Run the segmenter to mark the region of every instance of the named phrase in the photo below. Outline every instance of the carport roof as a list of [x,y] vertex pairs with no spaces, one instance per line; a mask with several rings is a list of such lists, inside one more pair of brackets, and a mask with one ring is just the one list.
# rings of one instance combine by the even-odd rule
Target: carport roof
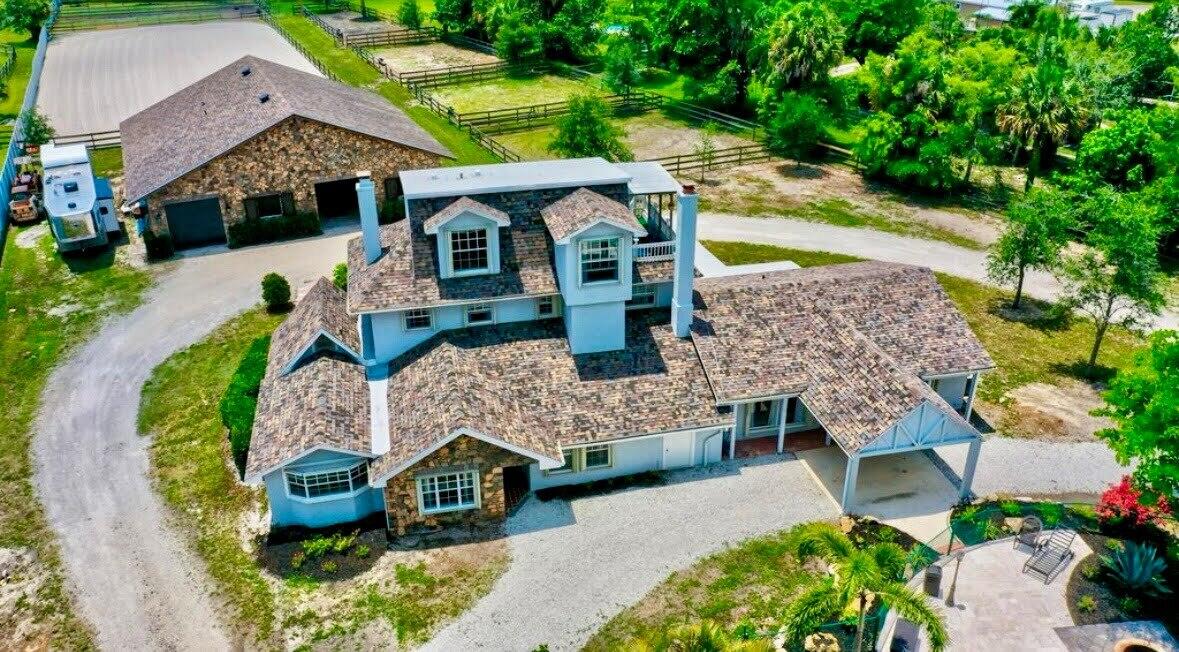
[[449,158],[451,153],[405,114],[378,95],[253,56],[245,56],[123,121],[120,126],[125,172],[125,194],[128,201],[136,201],[290,117],[297,116]]

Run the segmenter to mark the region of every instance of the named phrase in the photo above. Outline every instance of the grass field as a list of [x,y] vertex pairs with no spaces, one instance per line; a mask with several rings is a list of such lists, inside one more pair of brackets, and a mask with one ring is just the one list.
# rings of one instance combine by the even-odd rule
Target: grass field
[[[0,547],[34,550],[38,561],[26,572],[18,568],[10,586],[16,587],[22,573],[43,581],[30,598],[17,598],[17,592],[0,605],[0,649],[85,649],[92,646],[87,626],[74,614],[64,583],[54,540],[33,489],[30,452],[31,430],[44,384],[55,366],[88,338],[104,318],[134,309],[151,280],[148,274],[118,263],[111,252],[93,257],[64,259],[55,252],[52,238],[47,232],[38,238],[34,230],[10,228],[0,269],[0,314],[4,315],[0,338],[0,395],[4,397],[4,410],[0,411],[0,532]],[[29,638],[22,640],[7,639],[18,634]]]
[[444,164],[462,165],[498,162],[498,158],[471,140],[465,132],[455,127],[427,108],[416,102],[405,88],[394,82],[384,80],[376,70],[352,51],[336,47],[333,39],[317,26],[305,18],[287,14],[276,15],[275,19],[292,38],[308,50],[344,82],[374,90],[403,110],[416,122],[428,131],[455,155],[454,161],[448,160]]
[[501,60],[497,56],[462,48],[439,42],[431,43],[390,47],[374,50],[375,55],[385,60],[390,69],[401,73],[413,71],[498,62]]
[[[36,49],[36,41],[29,39],[27,34],[15,32],[11,30],[1,30],[0,35],[0,42],[14,46],[16,58],[12,73],[6,81],[7,95],[0,99],[0,122],[16,118],[20,110],[31,73],[32,63]],[[7,137],[3,144],[7,145]]]
[[565,101],[577,94],[602,94],[599,90],[575,80],[548,74],[531,77],[504,77],[478,83],[446,86],[433,90],[433,94],[439,101],[461,113],[466,112],[497,109]]
[[[1030,301],[1044,310],[1044,317],[1033,320],[1015,320],[1007,318],[1004,313],[1011,300],[1010,292],[950,275],[938,274],[939,280],[997,364],[997,369],[985,375],[979,387],[979,397],[990,402],[999,402],[1005,393],[1017,387],[1035,382],[1061,384],[1077,379],[1083,362],[1087,359],[1095,332],[1091,322],[1080,318],[1067,318],[1056,315],[1046,303]],[[825,252],[813,252],[758,244],[708,241],[704,245],[726,264],[739,264],[791,260],[803,267],[853,262],[861,259],[850,256]],[[1125,368],[1131,361],[1134,351],[1145,343],[1142,338],[1125,329],[1114,327],[1107,333],[1098,362],[1111,371]]]
[[103,176],[109,178],[122,175],[123,169],[122,151],[121,147],[110,147],[106,148],[91,149],[90,154],[92,166],[94,171],[97,176]]

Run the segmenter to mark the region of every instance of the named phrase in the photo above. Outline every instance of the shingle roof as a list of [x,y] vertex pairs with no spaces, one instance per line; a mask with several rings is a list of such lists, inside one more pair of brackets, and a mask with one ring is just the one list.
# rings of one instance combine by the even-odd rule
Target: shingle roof
[[322,447],[351,452],[367,456],[371,454],[369,391],[363,366],[324,355],[315,359],[282,376],[268,371],[261,384],[246,468],[246,478],[255,479],[273,468],[314,449]]
[[664,313],[656,312],[629,314],[625,350],[572,356],[561,321],[553,320],[447,332],[428,341],[394,362],[389,381],[390,453],[377,462],[375,477],[394,469],[456,427],[465,426],[558,459],[558,446],[610,440],[635,435],[732,424],[731,416],[719,413],[691,341],[675,337]]
[[464,196],[444,208],[423,222],[423,228],[426,233],[432,233],[437,231],[438,227],[466,211],[472,212],[478,215],[484,216],[494,220],[502,226],[510,225],[510,218],[506,212],[489,206],[473,199]]
[[360,349],[359,335],[355,319],[347,313],[345,294],[322,276],[313,284],[284,321],[275,331],[272,337],[268,367],[277,371],[287,367],[294,359],[311,345],[321,332],[326,333],[359,355]]
[[691,333],[719,403],[797,393],[837,442],[850,452],[862,448],[926,399],[949,413],[954,413],[919,377],[991,368],[995,365],[928,268],[871,262],[749,275],[696,280],[699,303]]
[[120,126],[125,172],[125,194],[129,201],[138,200],[292,116],[299,116],[405,146],[449,157],[451,153],[395,106],[374,93],[251,56],[245,56],[123,121]]
[[645,228],[640,224],[631,210],[623,204],[583,187],[556,201],[541,210],[541,216],[553,240],[559,242],[600,221],[604,221],[618,227],[638,232],[641,235],[646,233]]
[[512,296],[539,296],[557,294],[558,287],[551,261],[547,236],[543,229],[515,226],[500,231],[501,270],[499,274],[446,279],[439,279],[434,244],[424,237],[412,238],[410,231],[410,220],[403,220],[380,228],[380,240],[384,255],[372,265],[366,263],[360,238],[350,241],[348,247],[349,282],[348,309],[352,313],[420,306],[430,306]]

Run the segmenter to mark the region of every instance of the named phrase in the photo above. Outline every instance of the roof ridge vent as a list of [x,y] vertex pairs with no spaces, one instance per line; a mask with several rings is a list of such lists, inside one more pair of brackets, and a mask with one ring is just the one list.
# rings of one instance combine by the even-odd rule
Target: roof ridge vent
[[270,99],[270,95],[267,93],[263,93],[258,96],[258,100],[260,104],[266,104]]

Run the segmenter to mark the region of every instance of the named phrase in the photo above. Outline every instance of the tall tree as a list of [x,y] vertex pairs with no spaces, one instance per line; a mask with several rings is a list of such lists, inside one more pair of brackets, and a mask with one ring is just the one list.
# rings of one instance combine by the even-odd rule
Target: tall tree
[[1111,382],[1109,389],[1104,395],[1106,406],[1098,413],[1113,419],[1115,426],[1096,433],[1108,443],[1121,464],[1135,466],[1133,477],[1138,485],[1156,495],[1166,496],[1170,499],[1179,494],[1179,331],[1163,330],[1151,334],[1148,347],[1137,353],[1131,367],[1119,372]]
[[868,604],[870,600],[878,600],[904,618],[925,629],[930,648],[935,652],[944,650],[948,642],[948,636],[942,616],[929,605],[924,595],[907,587],[902,580],[906,559],[905,551],[896,543],[879,543],[860,550],[836,527],[828,523],[815,523],[803,526],[793,534],[793,543],[799,561],[817,557],[829,565],[829,574],[808,588],[787,607],[785,617],[788,640],[797,645],[819,626],[840,616],[851,607],[857,614],[857,630],[853,652],[861,652]]
[[636,52],[628,38],[612,38],[608,43],[603,73],[603,80],[607,87],[615,93],[627,94],[641,82],[641,70]]
[[1157,247],[1159,229],[1155,223],[1155,213],[1135,196],[1128,196],[1103,188],[1083,208],[1085,215],[1094,221],[1087,237],[1088,251],[1064,262],[1059,275],[1065,287],[1064,305],[1084,313],[1091,318],[1097,331],[1087,364],[1090,376],[1096,371],[1096,364],[1103,338],[1111,325],[1135,326],[1150,316],[1158,314],[1164,304]]
[[769,48],[767,66],[766,87],[777,90],[794,89],[827,79],[829,70],[841,61],[845,39],[845,32],[836,15],[822,3],[815,0],[802,0],[785,11],[771,26],[768,31]]
[[40,36],[41,26],[50,14],[50,5],[48,0],[5,0],[0,6],[0,28],[11,29],[17,31],[26,32],[34,39]]
[[728,0],[724,2],[709,0],[667,0],[658,7],[655,22],[663,28],[656,30],[652,44],[661,60],[677,68],[691,71],[696,78],[717,78],[699,88],[706,90],[711,86],[725,89],[726,93],[715,93],[714,97],[726,97],[729,108],[743,106],[747,97],[749,84],[760,58],[758,51],[758,39],[767,19],[769,8],[759,0]]
[[1019,52],[997,41],[976,40],[955,50],[951,57],[950,71],[946,77],[953,120],[952,132],[955,149],[967,162],[963,175],[963,183],[969,183],[975,164],[993,155],[1000,147],[1000,139],[993,129],[995,109],[1005,101],[1008,87],[1018,68]]
[[786,157],[794,159],[797,168],[802,160],[813,152],[824,133],[825,128],[830,121],[829,113],[820,101],[807,93],[786,93],[777,104],[776,111],[767,130],[767,143],[770,148]]
[[1069,230],[1073,223],[1072,208],[1069,202],[1059,191],[1036,188],[1028,192],[1008,208],[1006,228],[988,255],[988,275],[995,281],[1005,283],[1015,282],[1015,294],[1012,307],[1016,309],[1020,308],[1026,271],[1031,268],[1046,271],[1054,270],[1060,261],[1060,254],[1069,239]]
[[923,13],[930,0],[841,0],[836,3],[836,11],[847,32],[846,52],[864,64],[869,53],[887,55],[894,51],[903,40],[923,24]]
[[1018,139],[1028,153],[1026,172],[1025,190],[1030,189],[1040,169],[1042,152],[1045,146],[1061,143],[1070,132],[1079,128],[1086,122],[1089,112],[1084,92],[1074,80],[1066,76],[1061,68],[1050,62],[1043,62],[1034,68],[1025,70],[1017,79],[1011,98],[998,108],[996,119],[1000,129]]
[[402,0],[398,14],[398,22],[402,25],[411,29],[420,29],[422,24],[421,12],[417,0]]
[[1159,0],[1148,10],[1118,30],[1115,44],[1118,52],[1129,61],[1132,70],[1133,90],[1137,95],[1156,97],[1176,90],[1167,69],[1179,65],[1179,53],[1174,48],[1174,42],[1179,36],[1179,0]]
[[1164,113],[1171,112],[1179,115],[1179,111],[1160,107],[1157,111],[1165,117],[1152,120],[1152,113],[1141,109],[1112,113],[1106,125],[1086,133],[1077,152],[1076,167],[1080,174],[1092,174],[1102,181],[1122,190],[1138,190],[1155,179],[1156,173],[1156,156],[1167,156],[1164,150],[1175,149],[1179,131],[1163,134],[1156,126],[1164,128],[1167,122]]
[[599,156],[611,161],[632,161],[634,156],[622,140],[623,134],[622,130],[611,123],[609,107],[598,97],[586,95],[572,97],[569,101],[569,112],[556,121],[557,133],[549,148],[551,152],[567,158]]

